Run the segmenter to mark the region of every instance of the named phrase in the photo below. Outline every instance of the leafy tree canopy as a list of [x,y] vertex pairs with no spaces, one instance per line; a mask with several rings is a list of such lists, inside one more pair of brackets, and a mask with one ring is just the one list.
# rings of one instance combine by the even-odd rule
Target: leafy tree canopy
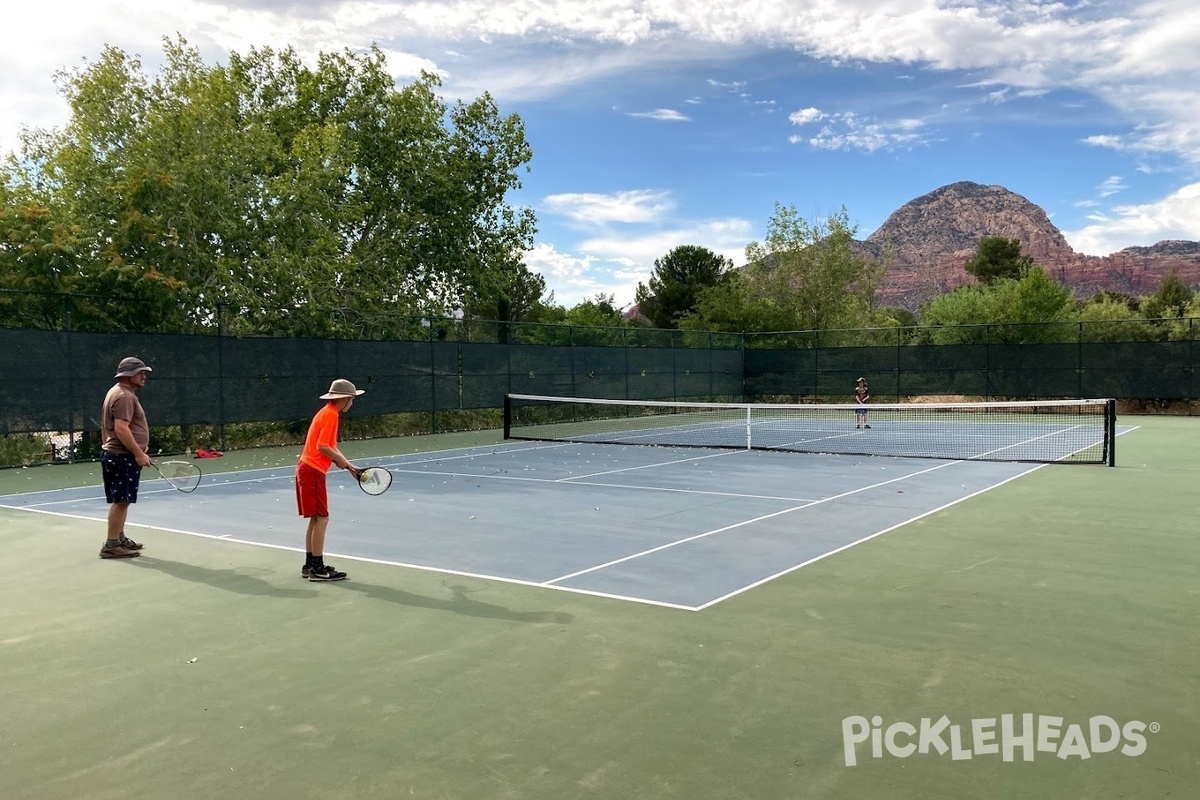
[[1163,279],[1154,293],[1142,301],[1140,309],[1143,316],[1148,319],[1171,318],[1183,317],[1193,299],[1194,291],[1184,283],[1176,268],[1172,268]]
[[967,285],[932,300],[920,317],[929,341],[936,344],[981,343],[1026,343],[1064,340],[1065,326],[1052,323],[1064,323],[1072,317],[1075,305],[1069,290],[1049,275],[1043,268],[1035,266],[1024,269],[1018,278],[999,277],[988,284]]
[[395,86],[382,51],[323,53],[310,68],[290,49],[233,53],[224,66],[208,66],[184,39],[164,41],[165,66],[153,77],[121,49],[107,47],[96,61],[56,76],[72,115],[62,130],[32,131],[6,163],[0,286],[92,293],[151,303],[156,313],[137,316],[163,325],[210,324],[218,304],[229,304],[236,329],[333,333],[329,307],[360,312],[446,313],[466,305],[522,310],[544,288],[520,262],[536,231],[533,213],[504,202],[532,157],[520,118],[501,115],[489,95],[447,106],[437,95],[439,80],[429,73],[404,88]]
[[980,241],[976,254],[963,265],[966,271],[988,285],[1000,278],[1019,279],[1023,271],[1033,266],[1032,258],[1021,254],[1021,249],[1019,240],[995,236],[985,236]]
[[748,266],[731,275],[729,279],[702,291],[695,311],[681,327],[716,330],[779,331],[855,327],[865,323],[871,315],[876,289],[886,267],[886,262],[870,262],[856,255],[852,245],[857,228],[850,224],[845,208],[821,221],[802,220],[793,206],[775,205],[764,243],[752,242],[746,250]]
[[681,319],[694,310],[702,291],[719,284],[726,273],[733,268],[732,262],[702,247],[686,245],[677,247],[655,262],[654,272],[647,285],[639,283],[635,295],[635,301],[641,314],[648,318],[656,328],[677,328]]

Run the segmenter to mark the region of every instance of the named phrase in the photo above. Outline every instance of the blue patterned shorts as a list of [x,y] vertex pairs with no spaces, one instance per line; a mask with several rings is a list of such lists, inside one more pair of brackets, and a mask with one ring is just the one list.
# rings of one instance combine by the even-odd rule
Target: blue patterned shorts
[[141,473],[141,469],[133,455],[104,452],[101,458],[102,473],[107,503],[136,503]]

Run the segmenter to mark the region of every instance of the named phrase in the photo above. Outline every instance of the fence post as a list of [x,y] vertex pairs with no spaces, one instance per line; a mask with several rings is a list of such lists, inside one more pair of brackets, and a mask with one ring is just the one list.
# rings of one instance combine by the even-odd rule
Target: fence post
[[573,397],[579,397],[576,375],[576,363],[574,325],[570,325],[567,332],[568,336],[569,360],[571,395]]
[[[64,312],[66,347],[66,357],[65,368],[67,379],[68,411],[68,442],[67,455],[69,464],[74,462],[75,444],[75,395],[74,366],[75,362],[72,345],[73,341],[72,322],[72,302],[70,294],[64,294]],[[51,440],[51,461],[55,460],[56,453],[52,437]],[[82,431],[79,438],[82,440]]]
[[622,329],[623,350],[624,358],[625,388],[625,399],[631,399],[630,394],[629,357],[629,350],[628,329]]
[[224,318],[226,311],[226,302],[217,302],[217,329],[218,385],[218,417],[217,421],[218,435],[221,450],[227,450],[225,426],[225,392],[224,351],[225,345]]
[[[431,406],[430,429],[431,434],[437,434],[437,370],[435,344],[436,340],[434,318],[431,313],[428,319],[429,323],[428,328],[429,359],[430,375]],[[456,336],[457,350],[461,349],[461,336]],[[456,372],[461,376],[461,366],[456,366]]]
[[1083,341],[1083,327],[1084,323],[1081,319],[1078,323],[1077,338],[1077,387],[1078,395],[1079,400],[1084,398],[1083,390],[1084,380],[1083,353],[1082,347]]
[[672,378],[672,384],[671,401],[678,401],[677,384],[677,366],[676,343],[676,335],[677,331],[671,331],[670,336],[670,346],[672,358],[672,368],[671,372]]
[[895,357],[895,402],[901,403],[901,350],[904,328],[901,326],[896,328]]
[[813,360],[814,368],[814,374],[813,399],[815,403],[820,401],[819,389],[820,383],[820,363],[821,341],[821,332],[819,329],[815,331],[814,342],[814,356]]
[[991,398],[991,388],[992,388],[990,368],[991,325],[989,324],[984,327],[985,349],[985,364],[984,368],[985,390],[984,400],[988,402]]

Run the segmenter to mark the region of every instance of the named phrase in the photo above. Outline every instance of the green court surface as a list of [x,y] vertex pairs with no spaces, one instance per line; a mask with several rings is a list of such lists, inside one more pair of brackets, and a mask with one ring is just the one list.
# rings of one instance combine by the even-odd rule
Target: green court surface
[[[1200,419],[1126,416],[1119,423],[1140,427],[1118,439],[1117,467],[1050,465],[697,612],[373,563],[345,562],[352,579],[331,585],[304,582],[296,552],[140,528],[145,556],[123,562],[97,559],[104,527],[92,521],[0,507],[0,692],[0,797],[10,800],[69,798],[316,798],[800,800],[804,798],[1188,798],[1200,787],[1200,557],[1193,506],[1200,475]],[[0,470],[0,495],[99,483],[97,464]],[[949,720],[917,753],[873,757],[870,730],[848,766],[843,720],[869,719],[899,747],[919,742],[903,725],[934,724]],[[351,458],[494,442],[494,433],[343,443]],[[202,465],[214,470],[293,463],[296,450],[233,453]],[[1010,760],[986,750],[1000,739],[1003,714],[1031,735]],[[340,523],[335,503],[327,547],[337,553]],[[1126,729],[1114,743],[1104,718]],[[1046,751],[1033,746],[1046,727]]]

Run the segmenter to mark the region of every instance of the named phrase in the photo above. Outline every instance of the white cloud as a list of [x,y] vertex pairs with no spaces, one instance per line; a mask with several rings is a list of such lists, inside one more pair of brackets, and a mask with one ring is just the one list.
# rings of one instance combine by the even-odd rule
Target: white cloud
[[809,107],[791,113],[788,118],[791,123],[795,125],[803,125],[818,121],[824,118],[825,114],[817,108]]
[[591,268],[593,259],[586,257],[581,257],[559,252],[552,243],[536,243],[534,247],[525,253],[525,264],[533,271],[552,279],[555,284],[571,284],[581,281]]
[[640,118],[646,118],[658,121],[678,122],[683,121],[690,121],[689,117],[675,110],[660,108],[650,112],[631,112],[629,116]]
[[[161,37],[180,30],[210,58],[254,45],[293,46],[303,56],[346,47],[360,51],[376,41],[393,55],[398,76],[409,76],[417,66],[437,66],[451,96],[477,96],[484,88],[497,97],[535,97],[605,75],[642,73],[682,61],[698,63],[749,48],[790,48],[816,59],[849,64],[892,63],[980,73],[1002,94],[1008,86],[1019,93],[1071,87],[1091,94],[1146,125],[1123,135],[1127,147],[1175,153],[1200,164],[1200,94],[1195,77],[1195,56],[1200,38],[1200,7],[1192,0],[1116,0],[1101,4],[1025,1],[981,4],[927,0],[857,0],[854,4],[823,2],[800,4],[779,0],[731,5],[723,0],[596,0],[587,4],[572,0],[427,0],[419,3],[383,0],[218,5],[192,0],[163,5],[156,0],[46,0],[5,10],[7,38],[0,56],[0,106],[11,133],[14,110],[38,111],[24,94],[59,68],[96,54],[107,41],[153,57]],[[711,86],[741,93],[746,82],[711,80]],[[37,126],[52,121],[40,116],[21,120]]]
[[619,195],[578,195],[556,200],[556,207],[573,219],[583,215],[596,225],[596,232],[572,245],[573,254],[562,253],[551,245],[540,244],[527,254],[526,265],[548,278],[555,290],[555,302],[568,307],[593,298],[597,293],[612,294],[618,306],[624,307],[633,303],[637,284],[647,282],[653,270],[654,262],[678,246],[693,245],[704,247],[731,260],[736,265],[743,264],[745,246],[756,237],[751,222],[740,219],[677,220],[658,225],[625,226],[618,233],[598,220],[626,223],[648,221],[628,219],[635,215],[613,211],[628,207],[629,198],[644,195],[657,198],[660,193],[644,192],[626,192]]
[[1116,206],[1107,213],[1093,213],[1087,218],[1095,223],[1073,232],[1064,231],[1064,235],[1075,251],[1091,255],[1109,255],[1128,246],[1148,246],[1164,240],[1200,240],[1200,183],[1193,183],[1180,189],[1161,201],[1147,204]]
[[627,307],[633,303],[637,283],[647,281],[649,273],[639,269],[631,269],[624,259],[607,260],[587,255],[580,256],[558,251],[553,244],[537,243],[532,250],[526,252],[524,262],[530,270],[546,278],[548,287],[553,291],[555,304],[569,308],[592,299],[598,294],[612,295],[617,307]]
[[610,223],[645,223],[657,221],[674,208],[674,202],[667,191],[633,190],[614,194],[580,193],[557,194],[546,197],[541,205],[541,210],[566,217],[574,222],[594,226],[604,225]]
[[1123,191],[1126,187],[1124,180],[1119,176],[1110,176],[1098,187],[1098,191],[1101,197],[1109,197]]
[[923,132],[924,123],[920,120],[904,119],[887,122],[879,122],[849,112],[823,116],[829,121],[813,136],[792,135],[787,140],[793,144],[807,144],[817,149],[834,151],[841,150],[858,150],[870,153],[881,150],[892,150],[911,147],[925,143],[926,138]]

